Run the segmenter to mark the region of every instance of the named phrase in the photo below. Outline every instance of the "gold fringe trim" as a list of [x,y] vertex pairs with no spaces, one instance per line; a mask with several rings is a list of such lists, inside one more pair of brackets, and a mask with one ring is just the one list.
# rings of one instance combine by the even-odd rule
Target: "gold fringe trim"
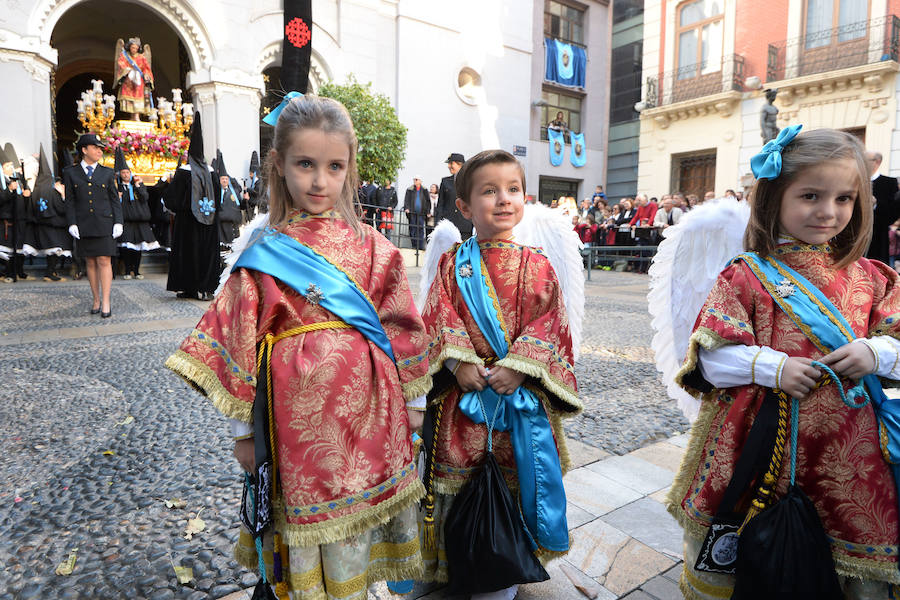
[[224,386],[209,366],[180,349],[166,359],[165,366],[183,378],[189,385],[209,398],[217,409],[228,418],[233,418],[248,423],[252,422],[252,403],[242,401],[233,396]]
[[365,531],[386,523],[403,510],[419,501],[425,495],[425,488],[421,481],[414,479],[409,485],[390,498],[356,513],[330,519],[321,522],[304,525],[296,525],[285,522],[283,506],[279,506],[275,508],[277,519],[276,526],[281,532],[285,544],[289,546],[309,546],[336,542],[359,534]]
[[698,595],[695,590],[706,596],[710,596],[716,598],[726,599],[731,598],[733,591],[733,586],[718,586],[704,582],[694,575],[686,563],[684,563],[682,573],[679,579],[679,587],[685,599],[690,600],[708,600],[703,596]]
[[411,400],[427,394],[431,389],[433,384],[431,375],[424,375],[410,382],[401,385],[403,395],[405,400]]
[[[550,420],[551,426],[556,439],[561,468],[564,477],[571,468],[571,458],[567,444],[566,437],[562,422],[561,415],[556,411],[550,411],[548,415]],[[567,416],[571,413],[563,413]]]
[[506,367],[533,377],[540,380],[545,389],[571,408],[571,411],[565,411],[573,416],[579,414],[583,409],[583,405],[579,399],[575,390],[552,375],[544,364],[534,359],[516,354],[510,353],[505,357],[495,363],[496,366]]
[[450,344],[442,344],[441,351],[437,359],[433,361],[429,361],[429,366],[428,375],[431,376],[438,372],[443,367],[443,363],[449,358],[452,358],[462,362],[483,365],[485,361],[478,356],[472,348],[467,348]]
[[692,334],[690,338],[685,360],[681,367],[675,375],[674,379],[675,383],[684,389],[690,394],[696,397],[701,397],[701,393],[697,390],[685,386],[683,382],[683,378],[692,372],[698,367],[699,355],[699,349],[702,347],[707,350],[713,350],[726,345],[734,344],[734,342],[725,339],[710,329],[704,327],[700,327]]
[[854,557],[833,550],[833,553],[837,574],[854,578],[881,581],[900,585],[900,573],[896,561],[876,561],[860,557]]
[[691,431],[690,439],[680,466],[665,500],[665,505],[668,511],[685,531],[694,537],[703,540],[707,527],[689,518],[681,505],[693,481],[700,463],[703,458],[705,445],[713,422],[720,408],[714,402],[704,402],[701,406],[697,419],[693,425]]

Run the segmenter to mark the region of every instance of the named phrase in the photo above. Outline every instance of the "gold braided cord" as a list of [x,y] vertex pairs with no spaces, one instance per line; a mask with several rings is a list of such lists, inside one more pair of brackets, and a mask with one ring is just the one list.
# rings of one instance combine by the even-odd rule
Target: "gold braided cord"
[[435,505],[434,488],[434,475],[436,459],[436,448],[440,431],[444,402],[440,401],[437,406],[435,418],[435,424],[432,442],[431,455],[431,460],[427,477],[427,481],[425,501],[425,514],[423,518],[423,547],[429,550],[433,550],[437,548],[434,514]]
[[343,321],[333,320],[299,326],[285,331],[273,337],[273,343],[277,342],[285,338],[310,332],[328,329],[345,329],[352,328],[352,326]]
[[[774,390],[778,397],[778,419],[775,442],[767,471],[758,487],[756,496],[753,500],[745,518],[737,534],[742,534],[744,528],[750,520],[767,508],[772,500],[774,488],[781,473],[785,446],[788,433],[788,396],[781,390]],[[796,452],[796,448],[792,448],[791,452]]]

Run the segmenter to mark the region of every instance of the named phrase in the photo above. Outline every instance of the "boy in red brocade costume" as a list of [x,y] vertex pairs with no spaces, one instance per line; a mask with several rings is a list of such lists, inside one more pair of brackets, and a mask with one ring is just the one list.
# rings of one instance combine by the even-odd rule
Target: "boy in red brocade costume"
[[[560,418],[581,411],[574,372],[572,344],[562,292],[551,264],[541,249],[516,244],[512,239],[512,229],[523,217],[525,185],[523,169],[511,154],[500,151],[484,151],[466,163],[456,176],[457,205],[464,216],[473,221],[477,234],[477,241],[509,346],[508,354],[498,361],[456,286],[456,247],[442,256],[422,314],[430,344],[429,356],[430,370],[436,382],[429,396],[430,415],[441,414],[436,424],[433,474],[426,473],[426,483],[433,475],[435,549],[423,549],[427,579],[446,581],[447,573],[442,522],[456,494],[481,464],[485,454],[487,430],[483,424],[476,424],[458,408],[462,394],[491,386],[498,394],[510,394],[522,384],[540,399],[551,423],[563,474],[569,465]],[[493,432],[493,451],[514,494],[518,492],[516,462],[509,432]],[[512,596],[484,595],[491,598]]]

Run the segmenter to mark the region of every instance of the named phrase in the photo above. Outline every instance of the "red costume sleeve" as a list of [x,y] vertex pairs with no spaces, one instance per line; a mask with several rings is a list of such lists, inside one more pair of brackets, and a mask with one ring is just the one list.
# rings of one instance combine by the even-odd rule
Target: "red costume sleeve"
[[167,359],[166,366],[174,371],[200,392],[209,397],[218,410],[228,417],[250,422],[256,384],[256,349],[260,303],[260,286],[257,274],[241,268],[230,276],[222,293],[218,295],[198,324],[176,352]]
[[523,283],[518,288],[526,297],[523,305],[518,338],[513,339],[506,356],[495,364],[506,367],[528,375],[547,392],[555,408],[567,412],[579,412],[583,407],[578,397],[571,338],[561,289],[548,259],[543,255],[526,248],[524,250],[526,263]]

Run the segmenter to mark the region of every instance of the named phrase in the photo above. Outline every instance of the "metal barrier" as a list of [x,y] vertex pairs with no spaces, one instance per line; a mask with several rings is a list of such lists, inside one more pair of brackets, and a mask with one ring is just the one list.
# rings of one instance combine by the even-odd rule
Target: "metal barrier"
[[591,280],[593,270],[599,268],[606,270],[624,270],[630,265],[635,271],[646,272],[659,246],[648,246],[593,246],[583,249],[582,253],[585,258],[585,266],[587,273],[587,280]]
[[[399,248],[415,249],[415,266],[419,266],[420,254],[424,254],[424,244],[433,227],[423,226],[423,230],[421,249],[414,242],[414,236],[405,211],[401,208],[388,209],[368,204],[359,204],[360,213],[360,220],[374,227]],[[386,212],[390,212],[390,218],[383,218]]]

